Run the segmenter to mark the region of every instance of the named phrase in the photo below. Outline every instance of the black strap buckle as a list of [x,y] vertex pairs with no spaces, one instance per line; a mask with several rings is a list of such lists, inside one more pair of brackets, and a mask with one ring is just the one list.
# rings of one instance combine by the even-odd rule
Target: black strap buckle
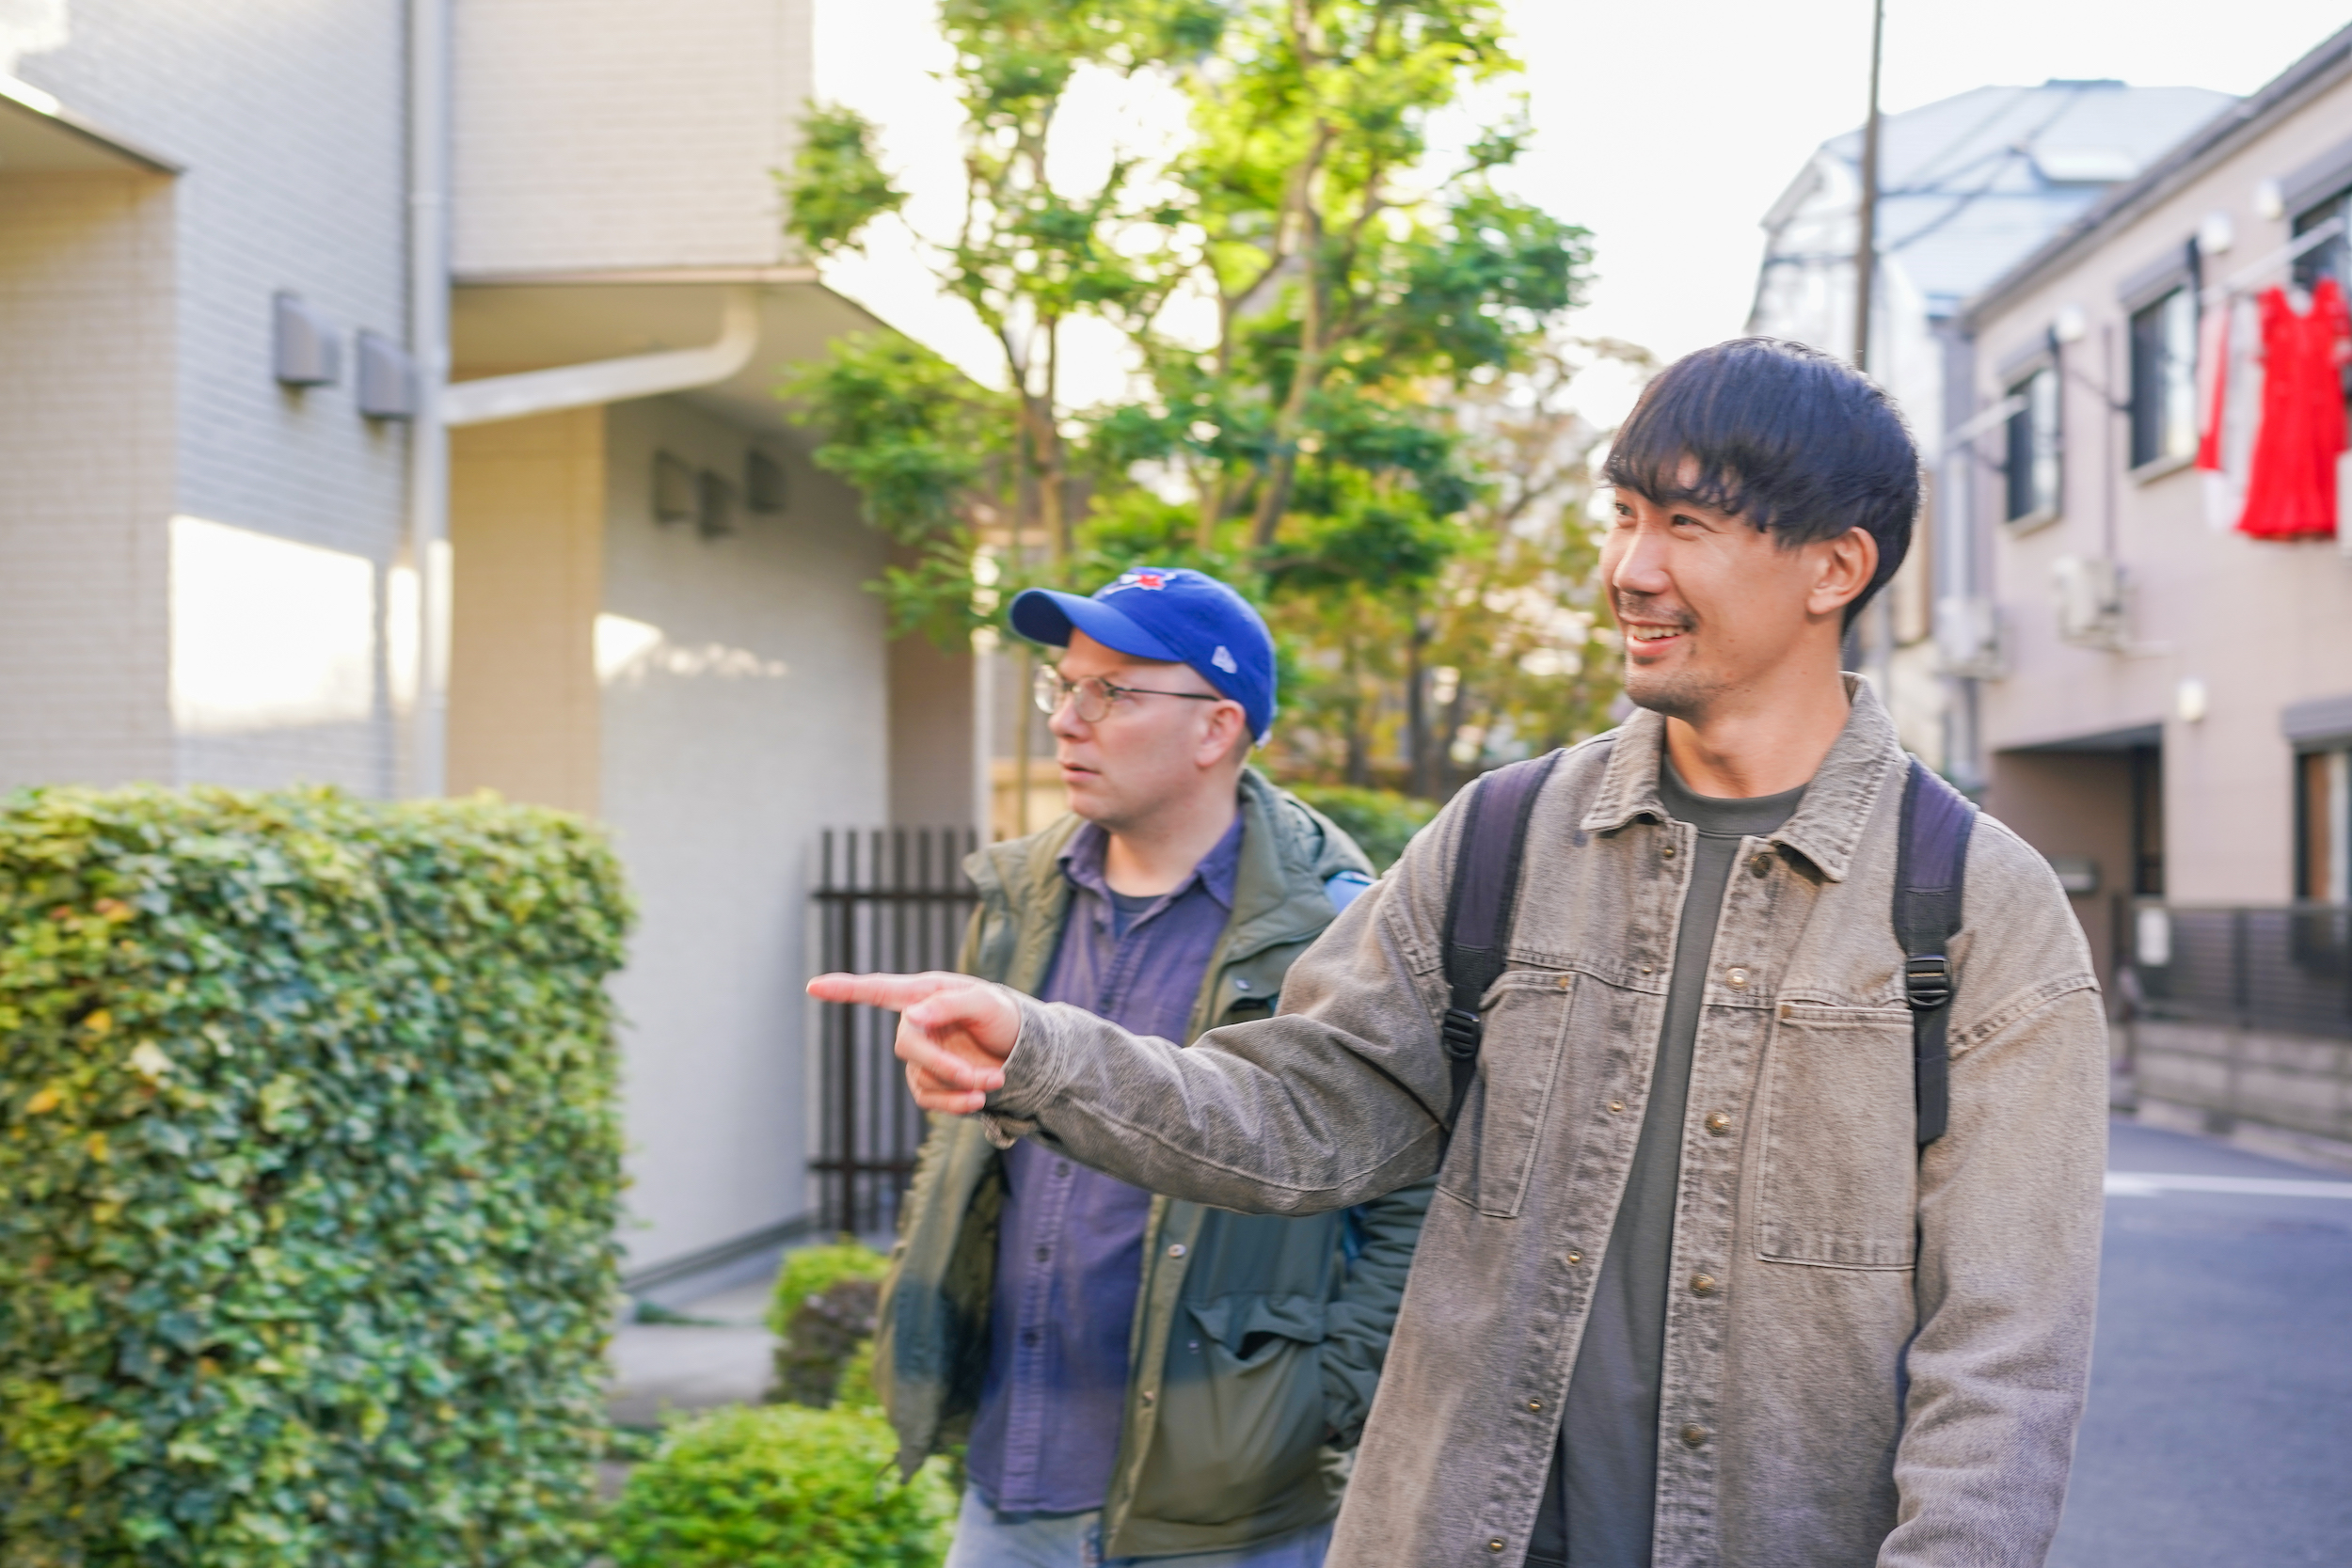
[[1473,1059],[1478,1053],[1483,1034],[1483,1022],[1478,1013],[1457,1007],[1449,1007],[1443,1015],[1441,1022],[1441,1042],[1447,1055],[1457,1060]]
[[1950,1001],[1953,992],[1949,964],[1945,955],[1936,954],[1909,957],[1904,964],[1904,984],[1906,1000],[1914,1010],[1930,1010],[1943,1006]]

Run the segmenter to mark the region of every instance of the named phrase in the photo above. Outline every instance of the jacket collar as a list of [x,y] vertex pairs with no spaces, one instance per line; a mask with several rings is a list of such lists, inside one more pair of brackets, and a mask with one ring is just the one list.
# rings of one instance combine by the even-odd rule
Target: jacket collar
[[[1799,809],[1770,840],[1805,856],[1828,880],[1842,881],[1848,873],[1879,793],[1902,752],[1894,726],[1869,686],[1854,674],[1844,675],[1851,705],[1848,720],[1808,786]],[[1668,818],[1658,789],[1665,721],[1661,715],[1639,709],[1619,730],[1599,790],[1581,825],[1585,832],[1612,832],[1643,816],[1661,823]]]

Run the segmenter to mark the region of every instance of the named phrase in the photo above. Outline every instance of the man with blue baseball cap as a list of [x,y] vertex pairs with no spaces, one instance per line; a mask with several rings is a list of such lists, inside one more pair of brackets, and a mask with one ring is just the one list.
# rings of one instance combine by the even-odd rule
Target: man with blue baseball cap
[[[1423,1181],[1354,1211],[1311,1218],[1252,1217],[1154,1195],[1079,1165],[1055,1148],[1027,1139],[1000,1150],[975,1120],[941,1117],[924,1148],[883,1298],[875,1375],[908,1466],[966,1440],[968,1481],[948,1568],[1086,1568],[1147,1560],[1178,1568],[1316,1568],[1323,1559],[1352,1449],[1368,1412],[1431,1187]],[[1275,649],[1261,615],[1227,584],[1192,569],[1136,568],[1089,596],[1032,589],[1009,607],[1014,630],[1063,653],[1037,681],[1073,812],[1040,833],[985,849],[967,864],[981,896],[959,968],[1174,1042],[1274,1010],[1286,969],[1370,879],[1368,863],[1344,832],[1247,765],[1276,713]]]

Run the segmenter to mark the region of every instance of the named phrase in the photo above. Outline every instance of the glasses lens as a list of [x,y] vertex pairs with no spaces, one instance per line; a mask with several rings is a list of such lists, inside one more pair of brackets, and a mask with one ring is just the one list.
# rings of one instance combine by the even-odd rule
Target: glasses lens
[[1041,666],[1036,671],[1033,682],[1033,696],[1036,705],[1040,711],[1050,716],[1057,710],[1064,697],[1065,686],[1057,669],[1051,666]]

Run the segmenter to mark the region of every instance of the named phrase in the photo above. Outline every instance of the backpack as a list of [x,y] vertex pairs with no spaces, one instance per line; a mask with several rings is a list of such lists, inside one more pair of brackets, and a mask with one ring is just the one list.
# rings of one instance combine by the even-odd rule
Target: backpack
[[[1973,804],[1913,756],[1902,798],[1892,921],[1902,952],[1905,997],[1913,1016],[1916,1142],[1923,1148],[1945,1132],[1948,1118],[1948,1019],[1956,981],[1946,949],[1962,922],[1966,850],[1977,813]],[[1483,1034],[1480,1003],[1505,966],[1528,824],[1535,800],[1562,753],[1557,752],[1493,770],[1476,783],[1467,807],[1449,895],[1443,939],[1444,974],[1450,994],[1439,1035],[1451,1076],[1451,1103],[1441,1130],[1449,1142],[1472,1083]]]

